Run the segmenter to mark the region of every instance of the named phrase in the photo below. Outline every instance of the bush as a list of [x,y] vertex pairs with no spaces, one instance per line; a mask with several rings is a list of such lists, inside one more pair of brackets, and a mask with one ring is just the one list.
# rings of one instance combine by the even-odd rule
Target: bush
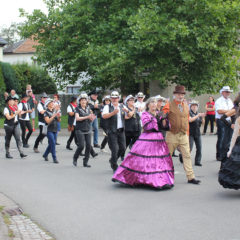
[[20,91],[21,93],[25,92],[26,88],[27,83],[28,84],[30,77],[31,79],[30,75],[29,66],[27,63],[24,63],[20,64],[12,65],[13,68],[15,72],[19,82],[20,87]]
[[29,66],[27,63],[12,65],[16,73],[18,79],[21,86],[21,92],[24,92],[26,89],[26,85],[31,83],[34,94],[38,94],[44,92],[49,93],[47,94],[55,93],[57,92],[57,88],[53,80],[45,69],[39,66]]
[[29,84],[31,84],[34,91],[34,93],[39,94],[43,92],[45,92],[49,94],[52,94],[57,92],[57,88],[55,83],[46,70],[40,67],[35,66],[31,66],[30,69],[31,80],[30,78],[29,80]]
[[0,64],[0,92],[2,93],[6,91],[6,86],[4,80],[4,78],[2,72],[2,68]]
[[4,78],[5,86],[6,84],[6,89],[9,93],[11,90],[11,89],[15,89],[17,93],[18,92],[21,91],[21,90],[18,79],[17,78],[14,70],[10,64],[8,63],[0,62],[0,63],[2,69],[2,73]]

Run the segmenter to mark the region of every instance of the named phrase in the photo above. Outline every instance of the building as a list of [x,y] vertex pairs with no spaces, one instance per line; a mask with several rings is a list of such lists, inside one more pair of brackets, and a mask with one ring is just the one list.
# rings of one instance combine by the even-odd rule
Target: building
[[32,39],[25,39],[27,40],[22,40],[7,47],[3,50],[3,61],[11,64],[22,63],[27,63],[30,65],[35,64],[34,55],[36,51],[35,47],[33,46],[38,46],[36,45],[40,44]]
[[4,39],[0,37],[0,61],[3,61],[3,48],[7,43]]

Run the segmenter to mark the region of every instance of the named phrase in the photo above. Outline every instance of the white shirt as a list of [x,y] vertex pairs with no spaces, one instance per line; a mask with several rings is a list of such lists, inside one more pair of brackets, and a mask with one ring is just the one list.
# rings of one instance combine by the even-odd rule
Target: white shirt
[[[215,105],[215,115],[216,119],[220,119],[223,114],[220,114],[216,111],[221,110],[231,110],[234,106],[232,100],[229,98],[227,98],[227,99],[222,96],[216,100]],[[229,120],[232,118],[228,117],[227,120]]]
[[[21,112],[23,109],[23,104],[24,104],[26,109],[29,110],[31,109],[28,108],[28,104],[26,103],[20,103],[18,104],[18,108]],[[26,117],[23,119],[22,117],[18,118],[22,120],[29,121],[30,120],[29,115],[29,113],[26,113]]]
[[145,102],[140,102],[138,101],[133,105],[139,109],[141,108],[141,111],[138,112],[142,113],[144,111],[145,107]]
[[[37,106],[37,109],[40,114],[41,112],[41,111],[45,110],[40,102],[39,102]],[[45,123],[38,121],[38,125],[46,126],[45,125]]]
[[[74,112],[75,112],[75,108],[73,105],[71,109],[71,107],[69,104],[67,108],[67,113]],[[76,117],[74,117],[73,127],[74,126],[76,126]],[[73,111],[72,109],[73,107]]]
[[[117,118],[117,129],[123,128],[123,123],[122,121],[120,108],[119,108],[120,104],[119,103],[117,109],[119,109],[119,113],[118,111]],[[104,114],[108,114],[109,112],[109,105],[105,105],[102,112],[102,117]],[[114,108],[115,110],[115,107]]]

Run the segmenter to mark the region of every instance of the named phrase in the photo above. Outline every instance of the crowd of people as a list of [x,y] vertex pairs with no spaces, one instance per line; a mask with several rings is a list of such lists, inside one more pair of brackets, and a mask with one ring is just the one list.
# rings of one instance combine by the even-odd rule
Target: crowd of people
[[[88,94],[82,92],[78,98],[72,97],[67,109],[69,137],[66,144],[66,150],[74,150],[71,146],[73,139],[77,147],[73,157],[73,165],[78,166],[78,157],[83,156],[83,167],[91,168],[89,161],[90,155],[95,158],[98,154],[94,149],[99,148],[103,151],[108,143],[111,154],[109,162],[114,174],[111,181],[127,184],[131,186],[146,185],[159,189],[168,189],[174,187],[174,168],[172,160],[176,150],[180,152],[179,157],[185,171],[188,183],[193,184],[200,184],[200,180],[196,179],[192,166],[191,153],[194,143],[196,147],[195,166],[202,167],[202,135],[206,134],[209,121],[211,126],[210,131],[214,135],[214,124],[216,120],[217,131],[216,160],[221,162],[221,168],[219,172],[219,181],[224,187],[240,189],[239,167],[240,147],[239,129],[240,124],[239,111],[240,93],[233,103],[230,97],[232,91],[229,86],[224,86],[220,92],[222,96],[215,101],[211,95],[205,107],[206,113],[199,113],[199,101],[185,99],[185,86],[177,85],[173,93],[173,100],[171,101],[159,95],[151,97],[145,102],[145,95],[140,91],[136,96],[130,95],[122,98],[117,90],[104,97],[101,104],[98,99],[98,92],[94,90]],[[27,85],[26,92],[22,96],[21,101],[13,89],[9,95],[5,92],[6,106],[4,110],[4,127],[6,134],[5,140],[6,158],[11,159],[10,146],[11,137],[14,136],[21,158],[27,157],[22,148],[30,148],[28,143],[32,133],[35,129],[35,103],[37,105],[39,132],[33,147],[34,153],[39,153],[38,145],[46,136],[48,140],[48,145],[43,155],[44,161],[49,161],[48,157],[51,152],[53,163],[59,163],[56,153],[57,137],[61,127],[61,103],[57,93],[52,100],[46,93],[41,94],[38,104],[30,85]],[[105,137],[100,145],[98,141],[99,123]],[[201,125],[203,125],[203,131],[201,134]],[[125,153],[128,147],[130,152]],[[93,144],[91,139],[93,131]]]

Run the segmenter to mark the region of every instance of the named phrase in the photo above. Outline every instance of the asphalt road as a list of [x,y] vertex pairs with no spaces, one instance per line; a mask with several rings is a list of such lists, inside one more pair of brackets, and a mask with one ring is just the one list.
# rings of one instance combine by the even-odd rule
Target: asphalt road
[[48,230],[59,240],[145,240],[149,239],[154,240],[170,239],[175,240],[235,240],[240,239],[240,191],[224,189],[218,184],[217,177],[220,164],[215,159],[215,150],[216,136],[203,136],[203,167],[194,167],[196,177],[203,182],[199,186],[188,184],[182,167],[177,158],[173,158],[175,167],[175,185],[173,189],[164,191],[158,191],[147,188],[132,188],[111,182],[112,172],[108,164],[109,154],[100,152],[98,157],[89,161],[93,168],[88,169],[82,167],[81,158],[77,168],[72,165],[73,151],[65,150],[66,136],[59,136],[60,146],[57,146],[57,154],[60,164],[55,164],[43,161],[42,154],[46,146],[46,138],[40,148],[41,154],[33,153],[32,147],[35,136],[30,141],[31,147],[25,151],[29,156],[24,160],[20,158],[13,140],[11,146],[14,159],[9,160],[5,159],[4,144],[4,139],[1,135],[0,140],[0,191],[16,201],[30,217]]

